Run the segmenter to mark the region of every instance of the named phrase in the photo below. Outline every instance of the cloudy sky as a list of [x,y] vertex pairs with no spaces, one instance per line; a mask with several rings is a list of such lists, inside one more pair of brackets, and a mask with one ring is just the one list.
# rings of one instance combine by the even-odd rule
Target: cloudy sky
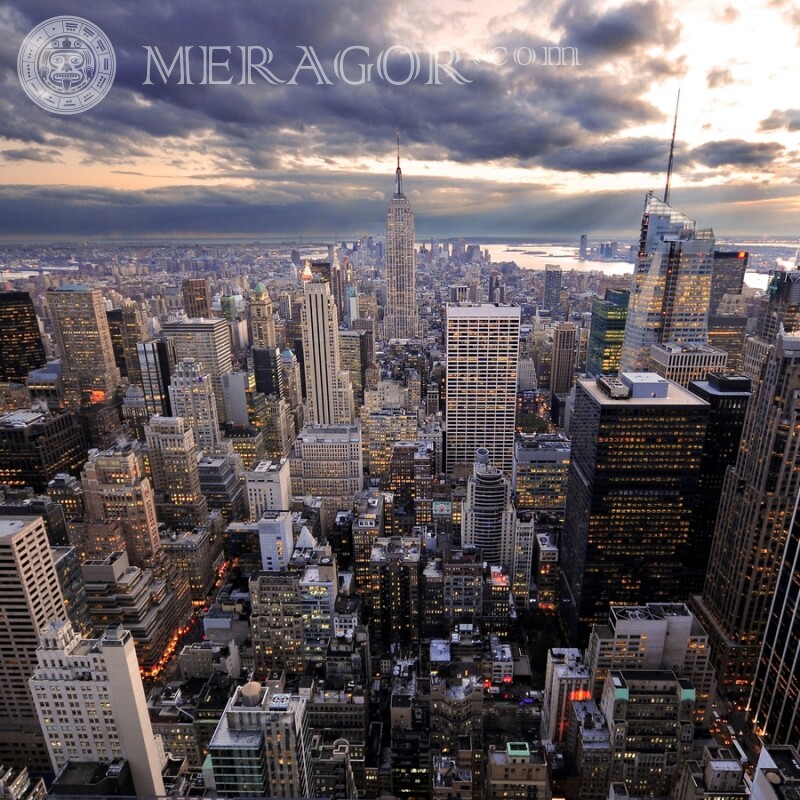
[[[418,236],[634,235],[646,191],[662,192],[677,91],[681,91],[672,204],[721,235],[798,235],[800,104],[797,57],[800,40],[800,8],[787,0],[746,3],[708,0],[594,2],[590,0],[402,0],[145,0],[90,3],[85,0],[0,0],[0,236],[17,239],[209,235],[345,237],[382,231],[393,185],[395,131],[402,139],[404,188],[415,208]],[[118,62],[114,87],[99,105],[81,114],[59,115],[40,109],[25,95],[16,74],[22,40],[34,26],[57,15],[79,15],[100,26],[112,42]],[[189,84],[178,85],[178,62],[164,81],[153,56],[157,50],[167,66],[188,47]],[[210,72],[222,85],[203,82],[203,56],[212,46],[216,62],[228,62]],[[243,80],[243,52],[257,63],[270,53],[269,64]]]

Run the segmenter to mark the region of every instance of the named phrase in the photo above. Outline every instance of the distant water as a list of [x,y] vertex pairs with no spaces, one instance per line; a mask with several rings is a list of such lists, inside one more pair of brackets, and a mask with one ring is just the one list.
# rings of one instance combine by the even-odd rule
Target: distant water
[[[489,251],[492,262],[514,261],[520,268],[534,270],[544,270],[546,264],[558,264],[564,271],[575,270],[584,272],[593,271],[601,272],[607,275],[618,274],[633,274],[634,265],[629,262],[581,260],[577,257],[577,248],[560,244],[550,244],[533,243],[529,244],[486,244],[482,249]],[[765,291],[770,275],[748,271],[744,280],[745,286]]]
[[546,264],[558,264],[564,271],[575,270],[584,272],[595,271],[607,274],[633,274],[633,264],[621,261],[603,261],[581,260],[577,257],[577,248],[560,244],[551,244],[532,243],[528,244],[491,244],[482,246],[483,251],[488,249],[492,262],[514,261],[521,269],[544,270]]

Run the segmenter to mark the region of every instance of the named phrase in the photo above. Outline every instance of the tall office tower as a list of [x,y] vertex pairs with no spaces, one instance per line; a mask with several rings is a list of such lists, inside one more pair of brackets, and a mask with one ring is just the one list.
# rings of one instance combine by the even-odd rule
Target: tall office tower
[[374,342],[371,332],[364,330],[346,330],[339,332],[340,355],[342,367],[348,371],[351,379],[356,407],[360,407],[363,403],[367,369],[374,359]]
[[111,398],[120,381],[120,374],[115,362],[103,296],[99,289],[91,289],[84,285],[69,284],[47,292],[46,301],[51,314],[57,351],[61,358],[66,406],[74,407]]
[[263,283],[259,282],[254,288],[249,301],[249,315],[251,330],[251,344],[253,348],[275,348],[277,343],[276,337],[272,302],[269,293]]
[[534,515],[531,511],[522,510],[515,511],[514,522],[513,549],[513,566],[511,571],[512,581],[512,591],[516,607],[520,609],[526,609],[530,608],[532,565],[533,565],[537,542]]
[[708,373],[725,371],[727,361],[727,353],[705,344],[696,344],[665,342],[665,343],[651,345],[650,370],[655,373],[684,387],[688,387],[691,381],[703,381]]
[[712,637],[712,654],[721,690],[732,698],[746,700],[756,668],[772,601],[775,594],[781,559],[792,531],[800,486],[800,446],[796,433],[800,420],[800,401],[796,389],[800,380],[800,335],[778,336],[746,411],[737,462],[725,476],[702,599],[694,598],[697,612]]
[[596,701],[600,702],[609,669],[622,669],[635,671],[669,669],[691,682],[696,691],[695,724],[699,727],[707,725],[710,717],[715,685],[708,633],[684,603],[649,603],[641,606],[611,606],[606,624],[593,626],[586,655],[591,676],[590,689]]
[[477,447],[488,448],[490,462],[510,476],[512,469],[515,422],[520,323],[520,309],[517,305],[471,304],[447,304],[446,309],[446,395],[447,445],[445,469],[450,474],[457,463],[472,463]]
[[125,300],[120,309],[113,309],[106,312],[116,365],[119,369],[121,377],[127,377],[132,384],[141,385],[142,380],[137,351],[137,344],[144,341],[147,337],[147,330],[144,317],[138,304],[129,300]]
[[145,427],[149,463],[156,509],[159,521],[179,530],[190,530],[206,523],[208,511],[206,498],[201,494],[197,452],[192,429],[182,417],[153,417]]
[[591,624],[605,622],[609,604],[639,604],[646,601],[672,602],[684,599],[688,539],[708,415],[708,404],[688,391],[651,373],[621,373],[619,379],[609,377],[578,381],[572,425],[572,454],[568,484],[564,532],[561,544],[564,591],[561,602],[564,621],[573,638],[584,646]]
[[[199,450],[214,452],[220,445],[221,438],[215,393],[210,375],[203,373],[200,363],[191,358],[184,358],[176,366],[169,388],[169,393],[172,409],[175,416],[183,418],[194,432],[195,444]],[[221,384],[220,393],[224,400]]]
[[137,795],[159,796],[164,794],[161,757],[151,723],[131,633],[121,628],[109,629],[101,639],[82,639],[69,622],[53,620],[42,630],[40,647],[37,652],[38,664],[29,683],[40,722],[45,734],[53,770],[57,775],[67,762],[110,762],[118,758],[128,759]]
[[182,287],[184,310],[188,319],[203,318],[209,318],[212,316],[211,297],[208,280],[204,278],[192,279],[183,279]]
[[578,330],[575,324],[570,322],[559,322],[554,329],[551,368],[550,389],[551,395],[568,394],[573,384],[575,374],[578,338]]
[[515,438],[513,479],[512,483],[516,496],[516,504],[518,508],[556,514],[563,518],[565,508],[570,457],[571,442],[564,433],[544,433],[540,434],[517,434]]
[[50,770],[43,734],[27,682],[34,670],[40,631],[50,620],[64,615],[64,600],[60,589],[44,524],[41,517],[0,518],[0,618],[0,684],[4,688],[0,695],[0,762],[8,766],[24,766],[43,771]]
[[47,412],[21,410],[0,415],[0,483],[15,486],[32,486],[35,492],[44,492],[49,482],[60,472],[77,473],[86,457],[87,449],[85,436],[76,414],[72,412],[51,415]]
[[246,797],[301,798],[310,796],[312,784],[312,767],[310,753],[310,733],[307,718],[307,699],[302,696],[289,694],[251,681],[244,686],[238,687],[226,707],[209,745],[214,784],[218,795],[231,798]]
[[282,355],[277,347],[266,348],[260,347],[254,347],[252,351],[252,359],[255,382],[255,390],[262,393],[266,396],[287,399],[285,395]]
[[716,520],[726,473],[736,463],[746,411],[752,394],[750,378],[740,375],[709,373],[706,380],[689,382],[688,389],[709,404],[709,416],[705,442],[701,460],[696,502],[692,517],[686,578],[689,594],[700,594],[704,586]]
[[302,312],[303,350],[306,381],[308,422],[320,425],[351,425],[354,420],[354,404],[352,387],[349,374],[341,365],[339,349],[338,317],[329,282],[316,278],[304,284],[304,302]]
[[172,410],[168,391],[176,361],[174,342],[170,339],[154,339],[149,341],[139,342],[136,346],[142,387],[144,394],[146,410],[149,416],[157,415],[172,416]]
[[245,472],[246,487],[249,516],[251,520],[260,519],[263,512],[267,510],[288,510],[290,506],[291,496],[290,464],[288,458],[283,458],[278,461],[261,461],[252,470]]
[[588,237],[585,233],[580,236],[579,253],[579,259],[584,260],[587,258],[588,252]]
[[404,339],[414,338],[418,335],[419,323],[416,293],[416,273],[414,239],[414,219],[412,210],[408,200],[402,190],[402,175],[400,166],[399,139],[398,146],[395,192],[390,202],[387,214],[386,235],[385,266],[387,289],[387,297],[384,320],[385,340],[397,338]]
[[749,254],[745,251],[713,251],[713,267],[709,306],[709,315],[715,315],[719,313],[719,308],[725,294],[741,295]]
[[560,296],[562,285],[562,271],[560,266],[551,264],[545,264],[545,271],[543,299],[544,308],[549,310],[553,319],[561,319],[560,312]]
[[126,549],[131,563],[137,566],[151,566],[157,557],[160,543],[153,491],[149,480],[146,476],[142,459],[138,446],[131,443],[124,443],[102,452],[92,450],[81,474],[87,521],[120,520],[127,545]]
[[603,374],[617,375],[619,369],[630,294],[629,290],[606,289],[603,300],[595,299],[592,305],[590,330],[587,350],[586,375],[596,377]]
[[591,675],[589,668],[583,661],[581,651],[576,648],[553,648],[548,651],[547,658],[542,708],[541,727],[542,739],[556,744],[565,742],[568,726],[571,703],[578,700],[585,700],[591,697],[590,689]]
[[[162,335],[172,338],[174,342],[176,359],[193,358],[200,364],[201,374],[210,374],[216,403],[218,419],[224,419],[224,403],[222,391],[221,375],[232,371],[231,339],[229,325],[225,319],[183,319],[163,324]],[[186,416],[179,413],[173,408],[173,415]]]
[[651,345],[664,342],[705,343],[707,339],[707,323],[713,267],[714,236],[711,230],[697,230],[694,221],[649,194],[646,198],[636,266],[621,355],[621,370],[629,373],[648,369]]
[[29,293],[18,291],[0,292],[0,382],[11,382],[24,383],[29,372],[43,366],[46,362],[45,354],[35,309]]
[[514,510],[511,500],[511,482],[499,468],[491,464],[489,451],[485,448],[477,448],[475,455],[473,471],[467,483],[467,493],[462,510],[462,544],[466,547],[480,547],[484,560],[490,565],[512,569],[514,557]]

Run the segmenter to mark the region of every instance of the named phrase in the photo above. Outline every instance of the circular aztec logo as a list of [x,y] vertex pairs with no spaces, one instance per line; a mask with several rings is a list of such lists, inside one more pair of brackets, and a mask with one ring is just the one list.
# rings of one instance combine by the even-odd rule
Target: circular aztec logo
[[45,110],[60,114],[75,114],[83,112],[97,105],[108,93],[113,83],[116,67],[115,54],[109,38],[100,28],[84,18],[73,16],[59,16],[43,21],[27,35],[20,49],[18,59],[18,76],[23,89],[32,101]]

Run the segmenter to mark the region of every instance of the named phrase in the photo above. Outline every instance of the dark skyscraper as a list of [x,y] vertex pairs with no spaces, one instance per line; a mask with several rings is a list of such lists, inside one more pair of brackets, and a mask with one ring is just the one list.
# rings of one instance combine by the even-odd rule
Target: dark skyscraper
[[636,605],[644,602],[681,600],[690,526],[709,405],[685,389],[652,373],[622,374],[619,379],[578,380],[572,427],[573,438],[562,549],[563,579],[562,609],[564,620],[574,639],[585,646],[591,624],[605,621],[610,604]]
[[594,299],[592,306],[592,314],[587,353],[586,370],[587,375],[596,376],[603,374],[617,375],[619,368],[630,294],[629,290],[620,290],[606,289],[604,299]]
[[41,367],[45,364],[46,359],[34,306],[30,296],[27,292],[0,292],[0,382],[24,382],[28,372]]
[[550,310],[553,319],[564,319],[560,314],[560,295],[562,283],[562,271],[560,266],[551,264],[545,264],[545,277],[543,297],[544,308]]
[[687,595],[699,593],[703,587],[726,469],[736,463],[744,420],[751,393],[751,382],[748,377],[727,374],[709,373],[706,380],[689,382],[688,389],[709,404],[709,417],[699,476],[695,509],[692,518],[686,574]]
[[207,279],[201,278],[199,279],[184,279],[182,286],[185,313],[188,318],[210,318],[212,314],[210,290]]
[[744,251],[734,251],[730,252],[714,251],[713,258],[713,267],[709,308],[709,314],[714,315],[718,313],[719,306],[724,294],[741,294],[745,272],[748,264],[748,253]]
[[720,687],[728,696],[746,700],[750,690],[776,584],[778,568],[795,517],[800,486],[800,400],[797,389],[800,384],[800,336],[779,336],[763,369],[745,418],[737,461],[725,477],[702,600],[694,598],[698,613],[711,637],[712,655]]

